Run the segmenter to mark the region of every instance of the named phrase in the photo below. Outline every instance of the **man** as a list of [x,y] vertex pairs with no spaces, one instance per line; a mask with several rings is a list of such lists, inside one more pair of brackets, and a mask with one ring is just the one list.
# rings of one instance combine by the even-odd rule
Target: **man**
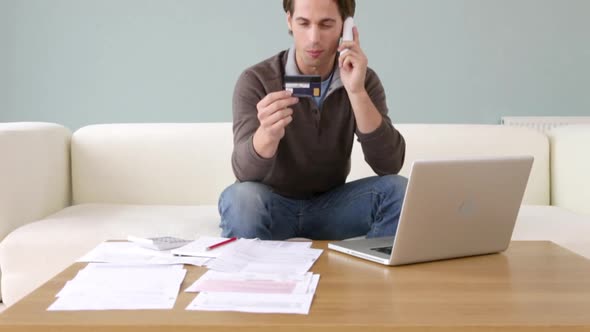
[[[353,30],[354,40],[340,43],[344,19],[355,14],[355,0],[284,0],[283,5],[287,18],[287,23],[294,40],[294,46],[244,71],[236,84],[233,100],[234,151],[232,157],[232,166],[238,181],[223,192],[219,201],[222,236],[282,240],[294,237],[304,237],[314,239],[342,239],[360,236],[374,237],[391,236],[395,234],[408,179],[397,175],[403,164],[405,153],[405,140],[392,125],[388,116],[384,90],[377,75],[367,67],[367,59],[360,46],[358,29]],[[296,98],[283,89],[284,75],[321,75],[322,79],[321,97],[317,98]],[[378,176],[345,183],[350,167],[350,155],[355,134],[361,143],[365,159]]]

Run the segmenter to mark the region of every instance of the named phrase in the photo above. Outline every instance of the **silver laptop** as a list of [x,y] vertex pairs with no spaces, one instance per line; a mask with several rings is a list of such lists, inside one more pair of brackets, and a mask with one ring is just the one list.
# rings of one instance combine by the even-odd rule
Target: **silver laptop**
[[417,161],[413,163],[397,230],[395,237],[368,239],[356,239],[329,243],[328,248],[386,265],[398,265],[500,252],[506,250],[509,244],[532,166],[533,156],[478,159]]

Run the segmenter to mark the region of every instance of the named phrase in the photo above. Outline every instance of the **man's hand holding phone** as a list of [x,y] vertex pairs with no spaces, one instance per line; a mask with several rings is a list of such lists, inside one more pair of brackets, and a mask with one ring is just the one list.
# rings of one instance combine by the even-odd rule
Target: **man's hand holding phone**
[[341,80],[348,94],[356,120],[358,130],[363,133],[369,133],[374,131],[381,125],[383,118],[375,106],[365,88],[365,84],[368,62],[367,58],[360,46],[359,34],[352,18],[347,18],[343,25],[343,31],[342,42],[338,49],[340,53],[338,60],[340,71]]
[[275,154],[279,143],[285,134],[285,128],[292,120],[293,109],[289,107],[296,104],[299,100],[297,97],[293,97],[291,91],[280,91],[267,94],[257,105],[258,117],[260,125],[253,137],[254,150],[263,158],[272,158]]
[[[344,38],[338,49],[340,53],[339,59],[338,59],[342,81],[348,93],[351,94],[358,93],[364,91],[365,78],[368,64],[368,59],[360,47],[359,34],[356,26],[352,25],[354,27],[343,27],[347,29],[352,29],[352,41],[350,37]],[[342,35],[350,35],[350,31],[346,32]]]

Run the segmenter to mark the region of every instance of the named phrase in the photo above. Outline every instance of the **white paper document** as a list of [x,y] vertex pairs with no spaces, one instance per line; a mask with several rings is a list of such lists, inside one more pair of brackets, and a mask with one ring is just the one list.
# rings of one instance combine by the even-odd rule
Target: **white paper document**
[[258,294],[202,292],[195,299],[186,309],[189,310],[214,311],[235,311],[257,313],[279,313],[302,314],[308,314],[310,309],[314,294]]
[[109,263],[126,264],[130,265],[135,264],[187,264],[197,266],[202,266],[210,259],[206,257],[181,257],[173,255],[170,251],[160,251],[143,248],[134,243],[128,242],[103,242],[79,259],[78,262],[96,262]]
[[217,237],[201,236],[194,241],[184,246],[171,250],[172,254],[180,256],[211,257],[209,258],[217,257],[226,251],[230,250],[240,241],[250,241],[248,240],[240,240],[232,242],[211,250],[207,250],[207,247],[211,246],[215,244],[220,243],[229,239],[222,237]]
[[171,253],[175,255],[182,256],[207,257],[213,258],[221,256],[225,252],[230,251],[239,243],[257,242],[259,246],[271,249],[274,248],[294,249],[311,248],[311,242],[298,242],[276,241],[262,241],[255,239],[240,239],[211,250],[207,250],[207,247],[220,243],[228,239],[229,238],[219,237],[201,236],[194,241],[184,246],[172,250]]
[[230,273],[214,271],[210,270],[203,275],[189,287],[184,291],[189,292],[223,292],[246,293],[271,294],[305,294],[309,292],[312,281],[313,274],[309,272],[303,275],[286,275],[268,274],[246,273]]
[[260,240],[256,243],[262,247],[273,248],[292,249],[294,250],[310,248],[312,243],[313,242],[307,241],[298,242],[280,241],[264,240]]
[[186,272],[180,265],[153,265],[145,266],[133,265],[89,264],[86,268],[78,272],[75,278],[68,282],[60,292],[56,295],[57,299],[47,310],[51,311],[105,310],[169,309],[173,308]]
[[308,314],[316,291],[320,275],[314,274],[307,290],[307,293],[293,294],[269,294],[253,293],[231,292],[202,292],[187,306],[186,310],[217,311],[233,311],[257,313],[276,313],[299,314]]
[[[240,240],[229,250],[224,251],[219,257],[206,263],[207,267],[213,270],[224,272],[245,272],[269,274],[282,274],[286,275],[297,274],[303,275],[309,270],[322,253],[322,249],[305,248],[301,245],[287,246],[284,247],[276,246],[269,250],[269,244],[264,243],[268,241],[244,241]],[[295,243],[306,243],[304,242],[292,242]]]

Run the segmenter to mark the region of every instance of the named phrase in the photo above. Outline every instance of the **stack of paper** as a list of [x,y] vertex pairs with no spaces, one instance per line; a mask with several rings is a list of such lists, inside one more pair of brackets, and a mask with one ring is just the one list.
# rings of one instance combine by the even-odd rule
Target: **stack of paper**
[[144,266],[132,265],[90,264],[78,273],[75,278],[68,282],[57,295],[57,299],[47,310],[54,311],[87,310],[127,310],[150,309],[172,309],[176,301],[186,270],[179,265],[154,265]]
[[314,284],[318,275],[310,272],[303,275],[257,274],[259,273],[230,273],[214,271],[210,270],[204,274],[192,285],[185,290],[188,292],[231,292],[275,294],[307,294],[314,289]]
[[133,265],[136,264],[142,265],[151,264],[186,264],[198,266],[204,265],[211,258],[205,257],[182,257],[173,255],[170,251],[160,251],[143,248],[134,243],[128,242],[103,242],[78,260],[80,262],[96,262]]
[[295,242],[263,241],[243,241],[239,240],[230,250],[226,250],[215,259],[206,264],[211,270],[206,273],[186,291],[201,292],[187,308],[187,310],[228,311],[235,311],[265,313],[283,313],[308,314],[319,279],[319,275],[307,272],[321,254],[322,250],[310,248],[311,243]]
[[207,267],[213,270],[225,272],[246,272],[278,274],[305,274],[311,267],[322,253],[322,249],[317,249],[309,248],[311,242],[289,242],[252,240],[248,241],[239,240],[230,250],[225,251],[217,258],[206,263]]

